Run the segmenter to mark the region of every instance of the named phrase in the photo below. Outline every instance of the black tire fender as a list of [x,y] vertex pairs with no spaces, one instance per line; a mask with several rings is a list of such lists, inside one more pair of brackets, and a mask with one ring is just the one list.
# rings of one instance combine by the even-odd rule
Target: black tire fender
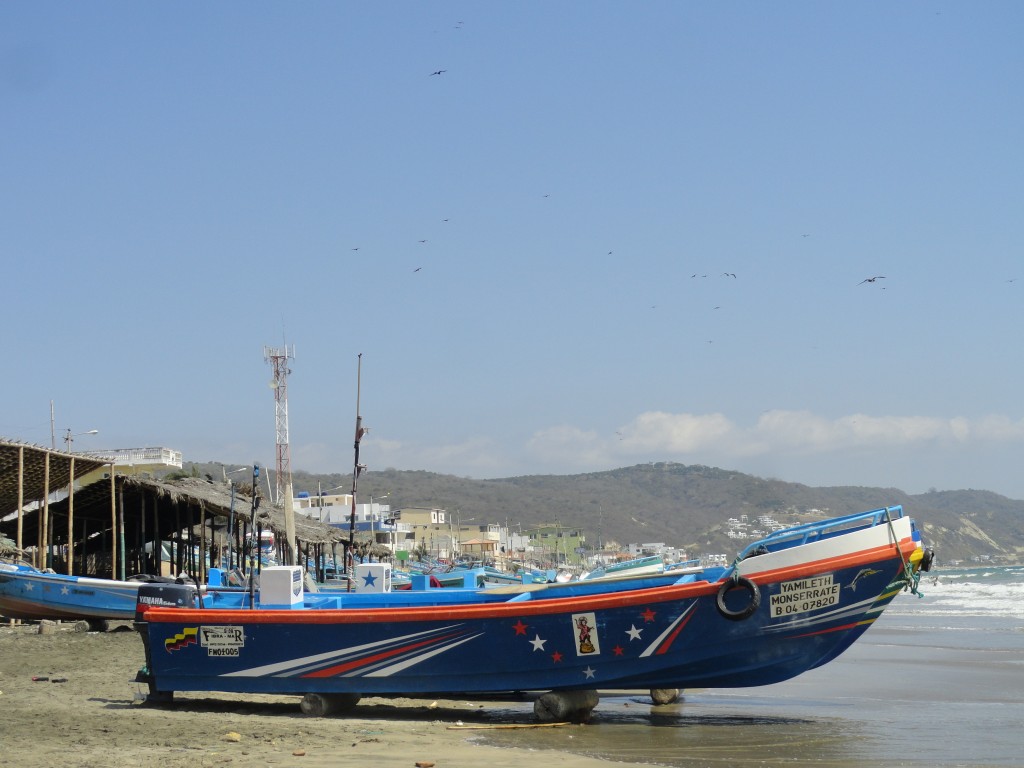
[[933,549],[926,549],[923,554],[920,565],[920,570],[924,572],[930,571],[934,561],[935,553]]
[[[739,621],[748,618],[756,612],[761,602],[760,588],[750,579],[743,576],[735,576],[723,582],[717,594],[716,605],[719,612],[724,618],[735,621]],[[734,589],[745,589],[750,597],[748,604],[742,609],[737,611],[729,608],[725,601],[725,595]]]

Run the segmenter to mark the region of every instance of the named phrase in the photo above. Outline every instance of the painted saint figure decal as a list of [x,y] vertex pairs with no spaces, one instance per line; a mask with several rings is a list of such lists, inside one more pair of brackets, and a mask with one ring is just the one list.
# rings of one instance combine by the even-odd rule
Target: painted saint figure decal
[[596,618],[593,612],[581,614],[573,614],[572,618],[576,643],[577,655],[600,654],[599,641],[596,634]]

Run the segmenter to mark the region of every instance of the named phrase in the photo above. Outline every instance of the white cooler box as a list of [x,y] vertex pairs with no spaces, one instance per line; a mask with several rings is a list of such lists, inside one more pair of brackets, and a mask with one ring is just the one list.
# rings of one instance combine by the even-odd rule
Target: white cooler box
[[301,566],[273,566],[262,568],[260,575],[260,605],[264,608],[300,608],[304,605],[303,592],[303,575]]
[[391,565],[384,563],[364,563],[355,565],[355,592],[360,593],[385,593],[391,591]]

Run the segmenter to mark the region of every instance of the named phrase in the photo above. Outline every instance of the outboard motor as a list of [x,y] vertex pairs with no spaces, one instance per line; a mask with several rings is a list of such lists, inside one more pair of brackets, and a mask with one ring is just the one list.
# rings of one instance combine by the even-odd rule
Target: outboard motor
[[165,607],[190,608],[195,607],[198,592],[195,586],[190,584],[168,583],[141,584],[138,591],[135,622],[143,622],[143,615],[145,610],[150,607]]

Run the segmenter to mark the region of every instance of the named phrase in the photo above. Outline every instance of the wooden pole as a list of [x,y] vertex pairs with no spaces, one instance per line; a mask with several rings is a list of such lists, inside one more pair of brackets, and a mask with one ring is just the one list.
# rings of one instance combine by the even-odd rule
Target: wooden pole
[[346,587],[346,591],[351,590],[351,577],[354,566],[354,541],[356,510],[356,498],[358,477],[364,468],[359,462],[360,445],[361,439],[367,430],[362,427],[362,421],[360,411],[361,381],[361,352],[358,356],[357,373],[357,389],[356,418],[354,444],[354,463],[352,483],[352,494],[348,546],[348,553],[346,557],[346,573],[349,577]]
[[175,515],[175,533],[172,534],[172,562],[174,565],[174,572],[170,575],[175,575],[183,571],[181,537],[181,531],[180,508],[177,502],[174,503]]
[[24,446],[19,446],[18,457],[18,464],[17,499],[18,508],[17,527],[17,545],[20,557],[23,546],[23,517],[24,495]]
[[200,582],[205,584],[207,579],[206,574],[206,559],[207,547],[206,524],[206,513],[204,504],[200,501],[200,545],[198,558],[199,558],[199,569]]
[[44,488],[42,511],[42,517],[40,529],[40,563],[37,567],[44,568],[48,567],[48,552],[46,548],[47,538],[48,520],[49,516],[50,472],[51,465],[50,458],[50,452],[46,452],[44,463],[45,467]]
[[160,576],[164,575],[162,572],[162,536],[159,523],[159,500],[154,496],[153,515],[153,532],[155,567],[155,575]]
[[114,472],[110,472],[110,502],[112,527],[111,532],[111,579],[117,579],[117,529],[118,531],[117,518],[116,487]]
[[146,505],[145,492],[140,493],[141,510],[140,511],[140,527],[139,540],[137,545],[139,564],[139,572],[144,573],[148,572],[148,564],[145,552],[146,542]]
[[67,574],[72,576],[74,571],[73,564],[74,540],[73,528],[74,516],[74,500],[75,456],[70,457],[69,474],[70,474],[68,492],[68,541],[67,564]]
[[124,489],[122,484],[119,494],[118,514],[119,534],[117,538],[118,544],[118,556],[117,561],[119,565],[118,576],[119,580],[124,580],[126,575],[126,556],[125,535],[124,512]]

